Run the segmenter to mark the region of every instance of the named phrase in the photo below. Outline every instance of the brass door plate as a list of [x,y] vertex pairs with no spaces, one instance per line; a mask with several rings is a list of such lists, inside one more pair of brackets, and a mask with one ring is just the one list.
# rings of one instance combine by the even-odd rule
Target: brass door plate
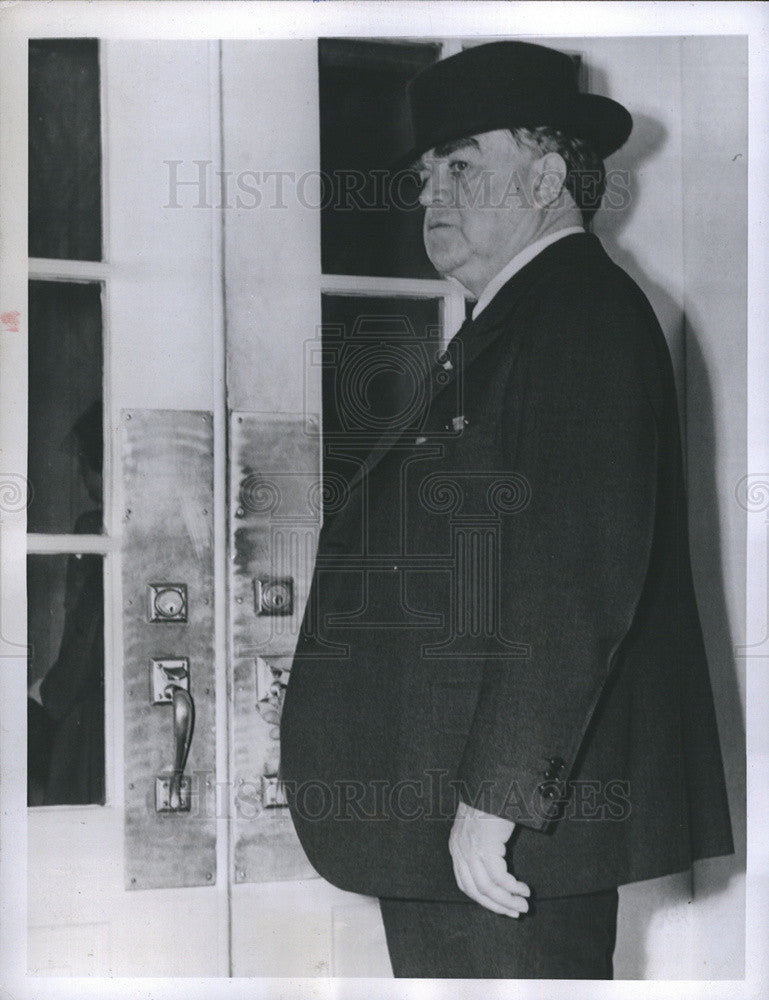
[[170,804],[170,792],[171,774],[156,776],[155,795],[155,806],[156,812],[189,812],[191,807],[191,779],[188,775],[183,777],[180,787],[180,809],[172,810]]
[[188,658],[165,659],[152,658],[150,666],[150,698],[152,704],[164,704],[172,702],[173,694],[173,687],[180,687],[189,692],[190,688],[189,663]]
[[[256,790],[257,814],[246,808],[232,810],[232,882],[238,884],[303,879],[316,876],[298,840],[277,776],[280,758],[279,723],[281,686],[290,667],[313,574],[322,502],[319,468],[321,449],[317,426],[308,429],[309,414],[234,413],[230,417],[229,495],[231,500],[229,565],[232,725],[232,787]],[[288,580],[292,581],[290,613],[287,606]],[[195,688],[199,684],[195,657]],[[254,669],[261,657],[265,666]],[[178,651],[187,653],[187,648],[179,644]]]
[[[170,889],[211,885],[216,879],[217,855],[216,774],[216,726],[214,624],[213,425],[211,412],[135,409],[122,412],[121,450],[123,517],[122,528],[123,661],[124,801],[124,886],[127,891]],[[156,776],[171,777],[174,747],[172,704],[153,705],[150,676],[151,660],[176,660],[189,659],[190,693],[195,695],[196,726],[185,773],[191,777],[191,811],[175,816],[155,809]],[[148,583],[167,591],[183,586],[186,590],[186,622],[167,617],[150,623]],[[172,592],[161,603],[172,615],[181,609]],[[161,787],[157,805],[165,808],[166,794]]]

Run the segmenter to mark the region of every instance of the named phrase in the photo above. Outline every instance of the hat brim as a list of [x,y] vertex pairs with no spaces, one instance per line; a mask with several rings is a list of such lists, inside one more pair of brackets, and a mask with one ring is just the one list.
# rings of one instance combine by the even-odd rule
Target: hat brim
[[546,121],[537,116],[511,116],[500,109],[487,116],[479,115],[472,124],[445,129],[424,139],[419,145],[413,145],[395,158],[391,166],[393,170],[409,169],[428,149],[466,137],[504,128],[524,128],[551,127],[556,128],[572,138],[582,139],[590,144],[598,156],[603,159],[619,149],[629,138],[633,125],[632,117],[625,107],[612,99],[593,94],[578,94],[568,111],[560,118]]

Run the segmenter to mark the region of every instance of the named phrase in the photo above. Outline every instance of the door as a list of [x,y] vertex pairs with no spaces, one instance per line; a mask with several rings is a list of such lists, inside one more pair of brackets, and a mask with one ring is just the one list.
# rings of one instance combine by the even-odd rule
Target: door
[[[237,59],[252,63],[245,79],[233,53],[215,43],[66,40],[33,41],[30,48],[30,182],[29,479],[40,484],[29,511],[28,601],[30,721],[28,969],[39,975],[389,975],[377,904],[336,890],[315,876],[299,848],[277,781],[276,711],[302,612],[319,522],[320,368],[303,370],[302,352],[319,325],[319,213],[301,206],[262,215],[233,207],[246,190],[227,189],[228,158],[259,157],[258,168],[317,170],[317,143],[306,143],[308,115],[317,131],[317,59],[315,43],[244,47]],[[282,554],[269,542],[245,563],[242,549],[250,530],[259,541],[259,477],[268,473],[314,499],[291,529],[301,545]],[[281,82],[299,96],[296,127],[276,134],[272,95]],[[189,752],[174,803],[173,772],[194,714]],[[77,686],[78,703],[57,711],[53,689]],[[261,80],[258,114],[243,85]],[[222,134],[222,100],[232,103],[231,127]],[[237,184],[252,184],[239,161]],[[302,415],[316,422],[308,437]]]
[[[220,430],[215,403],[215,360],[222,335],[217,216],[210,208],[180,212],[168,198],[167,160],[216,160],[213,120],[218,73],[218,47],[207,44],[118,43],[64,39],[30,43],[30,182],[29,479],[39,485],[29,509],[28,629],[30,686],[54,719],[49,774],[31,783],[28,815],[29,895],[28,968],[41,975],[226,975],[229,961],[226,820],[213,814],[208,818],[154,813],[155,777],[174,763],[172,705],[151,703],[151,659],[189,658],[198,717],[190,760],[217,779],[226,773],[226,693],[222,638],[213,619],[225,552],[212,542],[218,510],[201,497],[215,487],[212,441]],[[143,636],[136,623],[148,619],[148,584],[189,584],[189,626],[153,622],[154,637]],[[52,774],[66,756],[69,770],[80,768],[82,743],[94,741],[97,718],[77,713],[102,698],[106,739],[89,756],[91,783],[72,792]],[[167,470],[150,467],[153,456],[136,448],[148,435],[127,433],[135,425],[155,436],[173,432],[176,413],[189,443],[182,460],[169,450]],[[149,524],[177,475],[188,475],[193,492],[182,498],[177,523]],[[102,487],[91,497],[76,463],[83,438],[99,451],[98,461],[80,461],[81,468],[100,464]],[[78,686],[80,704],[56,711],[45,677],[59,673],[63,685]],[[137,521],[154,534],[156,548],[138,552]],[[175,539],[194,540],[199,558],[171,550]],[[80,568],[90,562],[90,592],[78,591]],[[95,631],[87,651],[65,637]],[[62,449],[84,412],[91,422]],[[142,497],[135,486],[150,473],[157,479]],[[102,644],[103,694],[99,687],[97,644]],[[201,431],[194,437],[189,421],[199,419]]]

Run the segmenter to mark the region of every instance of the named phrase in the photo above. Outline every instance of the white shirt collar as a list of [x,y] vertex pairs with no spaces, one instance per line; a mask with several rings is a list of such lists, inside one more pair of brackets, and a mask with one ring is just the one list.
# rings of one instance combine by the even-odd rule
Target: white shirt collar
[[513,257],[510,261],[485,287],[472,310],[472,318],[476,319],[481,312],[490,302],[495,295],[508,280],[548,246],[569,235],[584,232],[583,227],[574,225],[551,233],[534,241]]

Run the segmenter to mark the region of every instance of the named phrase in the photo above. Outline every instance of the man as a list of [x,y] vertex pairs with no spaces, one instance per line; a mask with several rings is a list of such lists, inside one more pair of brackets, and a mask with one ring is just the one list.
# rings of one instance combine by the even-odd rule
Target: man
[[427,376],[421,425],[386,434],[369,454],[321,535],[316,571],[282,716],[282,771],[295,825],[310,860],[321,874],[344,889],[379,896],[395,976],[527,978],[612,978],[618,885],[687,869],[695,859],[733,852],[717,728],[690,572],[675,385],[665,339],[643,294],[585,230],[606,184],[602,159],[623,144],[633,127],[628,111],[609,99],[578,93],[571,61],[559,52],[523,43],[503,42],[475,47],[431,67],[412,80],[409,97],[415,139],[405,162],[416,162],[422,181],[425,248],[439,273],[456,279],[477,298],[473,314]]

